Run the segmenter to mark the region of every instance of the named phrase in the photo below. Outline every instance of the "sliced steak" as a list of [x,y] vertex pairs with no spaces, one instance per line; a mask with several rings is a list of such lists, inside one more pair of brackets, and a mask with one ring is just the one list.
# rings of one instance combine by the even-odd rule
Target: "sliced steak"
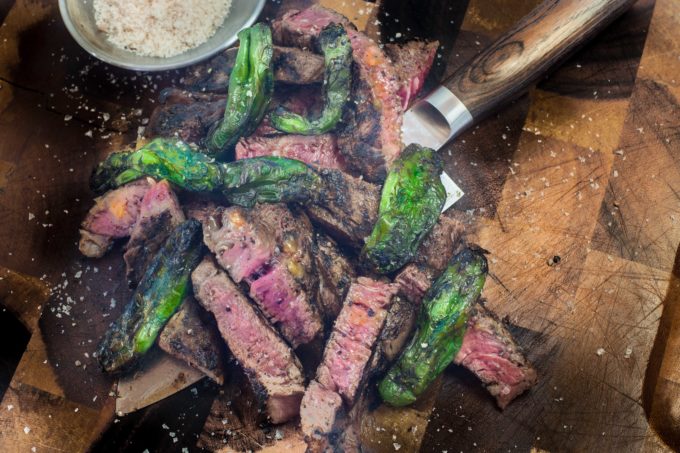
[[493,314],[478,304],[469,319],[466,333],[460,350],[455,358],[454,363],[461,365],[474,373],[482,382],[491,395],[495,397],[499,408],[504,409],[515,398],[537,383],[537,373],[503,324],[495,318]]
[[396,74],[399,80],[399,87],[398,94],[401,99],[402,108],[406,110],[423,87],[434,61],[439,45],[438,41],[427,42],[421,41],[410,41],[404,44],[386,44],[384,48],[386,53],[393,63]]
[[162,245],[177,225],[185,221],[185,216],[173,191],[168,181],[164,180],[152,185],[142,199],[138,219],[131,232],[124,256],[127,269],[127,281],[133,288],[140,280],[148,264],[155,256]]
[[408,264],[397,274],[395,281],[400,287],[400,292],[414,304],[419,305],[434,279],[445,269],[459,244],[464,231],[464,225],[459,221],[442,215],[436,225],[420,246],[416,257],[413,262]]
[[359,392],[359,387],[365,382],[367,366],[377,339],[382,328],[393,297],[397,289],[396,285],[373,280],[365,277],[359,277],[351,286],[324,352],[323,360],[317,371],[316,380],[311,382],[302,400],[301,413],[302,428],[312,448],[323,441],[332,432],[344,405],[351,409]]
[[323,233],[317,232],[315,236],[316,249],[314,255],[316,267],[319,275],[319,303],[326,324],[332,324],[338,315],[351,284],[356,276],[356,271],[348,259],[340,250],[335,242]]
[[305,206],[306,211],[312,221],[326,230],[326,232],[339,242],[359,250],[363,245],[365,238],[369,236],[377,219],[378,207],[380,200],[380,188],[359,178],[355,178],[337,170],[321,169],[319,173],[325,182],[325,189],[321,194],[321,203]]
[[154,181],[146,177],[110,191],[95,199],[95,205],[91,208],[81,226],[79,248],[84,255],[90,257],[101,257],[107,252],[115,239],[129,236],[140,214],[142,200]]
[[223,117],[226,106],[226,95],[207,94],[181,90],[174,88],[167,88],[161,93],[159,104],[152,113],[145,133],[147,137],[169,137],[176,136],[189,143],[200,143],[212,126]]
[[211,217],[204,229],[204,241],[216,255],[218,261],[229,273],[236,282],[244,282],[249,285],[250,294],[270,321],[294,347],[310,342],[322,333],[321,318],[315,306],[316,292],[318,285],[312,263],[311,253],[313,241],[311,226],[304,215],[295,216],[283,205],[260,205],[250,209],[231,207],[226,209],[218,216]]
[[278,156],[295,159],[321,167],[339,169],[344,169],[345,165],[344,158],[338,151],[336,138],[332,133],[312,136],[296,135],[277,135],[268,137],[258,136],[251,136],[240,140],[236,146],[236,160],[240,159],[264,156]]
[[244,296],[225,272],[221,271],[211,259],[205,259],[192,274],[192,280],[196,297],[203,306],[214,315],[220,332],[231,352],[245,371],[257,396],[264,404],[272,423],[282,423],[294,417],[299,413],[300,403],[304,390],[304,382],[300,363],[292,351]]
[[[292,47],[274,46],[272,63],[274,71],[274,77],[276,81],[299,85],[303,85],[322,82],[324,74],[324,58],[317,54]],[[230,75],[234,67],[239,47],[233,47],[219,54],[204,64],[198,65],[181,79],[181,84],[191,91],[226,93],[228,88]]]
[[272,24],[274,40],[285,45],[312,48],[316,37],[324,27],[332,23],[338,23],[344,25],[350,39],[354,61],[358,69],[352,84],[352,100],[339,131],[338,144],[342,153],[346,155],[347,162],[351,169],[362,175],[369,181],[381,181],[385,178],[387,169],[398,156],[402,149],[401,136],[401,128],[403,112],[398,94],[399,88],[398,80],[390,61],[377,44],[365,35],[354,28],[347,18],[333,11],[318,5],[314,5],[302,11],[291,11]]
[[220,385],[224,383],[224,372],[227,356],[226,349],[217,329],[214,318],[202,309],[193,297],[186,297],[180,308],[164,327],[159,337],[158,344],[164,351],[198,369]]

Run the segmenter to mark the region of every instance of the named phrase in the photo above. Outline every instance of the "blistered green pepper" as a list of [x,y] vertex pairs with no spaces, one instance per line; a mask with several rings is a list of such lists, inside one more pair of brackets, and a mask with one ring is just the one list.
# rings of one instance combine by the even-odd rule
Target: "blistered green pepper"
[[413,144],[408,146],[394,163],[383,186],[377,221],[370,236],[366,240],[363,253],[378,273],[387,273],[397,270],[414,257],[420,244],[436,223],[446,199],[446,192],[440,178],[443,168],[443,164],[436,151]]
[[384,401],[394,406],[403,406],[413,403],[443,371],[452,361],[460,349],[467,325],[467,319],[470,308],[480,296],[488,270],[486,259],[481,251],[468,248],[456,255],[448,267],[437,279],[426,294],[417,323],[417,331],[397,361],[379,384],[379,393]]
[[209,134],[206,140],[208,154],[215,156],[219,158],[242,137],[251,134],[260,123],[271,100],[273,94],[274,80],[272,66],[273,45],[271,31],[269,27],[263,24],[257,24],[239,32],[239,48],[234,67],[230,75],[227,102],[224,118]]
[[297,160],[271,156],[259,157],[226,163],[217,162],[200,151],[195,150],[179,139],[169,139],[157,138],[137,150],[110,154],[95,170],[91,179],[91,187],[98,194],[145,176],[168,180],[178,187],[191,192],[221,192],[231,203],[243,206],[251,206],[258,202],[296,202],[303,203],[315,200],[319,197],[322,181],[318,174],[306,164]]
[[341,119],[343,110],[350,97],[352,56],[350,41],[343,26],[338,24],[330,24],[322,30],[319,36],[319,44],[325,58],[324,93],[324,108],[319,118],[309,119],[295,113],[287,111],[280,107],[270,115],[271,123],[275,128],[284,132],[293,134],[316,135],[327,132],[334,128]]
[[130,302],[126,307],[121,317],[109,330],[98,348],[98,360],[106,372],[114,372],[127,369],[149,350],[163,327],[180,306],[188,288],[190,274],[198,264],[203,253],[201,226],[197,220],[192,219],[180,224],[171,234],[146,270]]

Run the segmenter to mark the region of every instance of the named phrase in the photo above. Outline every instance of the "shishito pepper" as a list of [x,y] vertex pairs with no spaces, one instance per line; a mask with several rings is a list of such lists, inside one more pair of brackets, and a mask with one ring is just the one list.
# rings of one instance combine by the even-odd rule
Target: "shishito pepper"
[[121,317],[107,332],[98,349],[98,360],[106,372],[114,372],[126,369],[144,355],[153,344],[162,328],[179,307],[187,291],[190,275],[200,260],[203,252],[201,226],[197,220],[191,219],[179,225],[171,234],[159,252],[149,265],[130,302],[126,307]]
[[488,268],[486,259],[481,251],[468,248],[454,256],[449,266],[437,279],[426,294],[417,323],[417,331],[397,361],[378,385],[379,393],[384,401],[394,406],[403,406],[413,403],[443,371],[452,361],[460,349],[465,332],[469,310],[479,297],[483,288]]
[[319,118],[309,119],[279,107],[270,116],[271,123],[277,129],[284,132],[293,134],[318,135],[332,130],[341,119],[343,110],[350,97],[352,56],[350,41],[343,26],[338,24],[330,24],[322,30],[319,36],[319,45],[324,55],[325,63],[324,88],[324,108]]
[[273,156],[258,157],[226,163],[217,162],[205,154],[195,150],[179,139],[169,139],[157,138],[135,151],[127,151],[110,154],[95,170],[90,181],[92,189],[99,194],[145,176],[161,179],[166,179],[182,189],[194,192],[221,192],[231,203],[249,207],[258,202],[297,202],[304,203],[318,198],[322,182],[318,174],[310,167],[301,161]]
[[223,120],[210,132],[206,140],[208,154],[219,158],[242,137],[251,134],[261,121],[271,100],[273,94],[274,80],[272,66],[273,45],[271,31],[268,26],[259,23],[239,32],[239,48],[234,66],[230,76],[226,109]]
[[438,219],[446,199],[446,191],[440,179],[443,168],[442,160],[434,150],[411,143],[402,153],[390,169],[382,190],[377,221],[370,236],[366,239],[363,254],[376,271],[385,274],[399,269],[414,257],[421,242],[433,227]]

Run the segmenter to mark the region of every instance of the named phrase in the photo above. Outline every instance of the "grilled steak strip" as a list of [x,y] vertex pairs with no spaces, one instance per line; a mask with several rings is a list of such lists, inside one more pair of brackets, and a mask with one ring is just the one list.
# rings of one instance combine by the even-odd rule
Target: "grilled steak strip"
[[324,190],[320,195],[322,200],[319,204],[305,206],[306,211],[312,221],[325,229],[327,233],[339,242],[359,250],[363,245],[364,238],[370,235],[377,217],[378,207],[380,200],[380,189],[375,185],[336,170],[320,169],[320,176],[325,181]]
[[203,306],[214,315],[220,332],[231,352],[244,369],[257,396],[265,405],[272,423],[282,423],[294,417],[299,413],[300,403],[304,390],[303,376],[300,363],[292,351],[243,295],[227,274],[219,269],[211,259],[205,259],[192,274],[192,280],[196,297]]
[[208,219],[204,229],[204,243],[217,255],[217,260],[237,283],[244,282],[249,285],[251,296],[271,322],[294,347],[310,342],[322,332],[321,318],[314,305],[315,291],[318,286],[313,280],[314,274],[309,253],[312,247],[311,227],[303,216],[293,216],[284,205],[259,205],[250,210],[239,207],[231,207]]
[[174,229],[178,225],[185,221],[185,216],[173,191],[168,181],[164,180],[152,185],[146,193],[141,201],[138,219],[131,231],[129,240],[124,254],[127,270],[127,278],[129,285],[134,287],[140,280],[148,264],[153,258]]
[[356,275],[354,267],[331,238],[318,231],[315,235],[315,243],[316,247],[314,255],[316,267],[319,275],[319,303],[326,324],[332,324],[339,314],[350,286]]
[[[322,82],[324,73],[324,59],[320,55],[293,47],[274,46],[272,62],[275,80],[279,82],[302,85]],[[196,66],[193,71],[182,78],[181,83],[188,89],[195,91],[205,92],[226,93],[230,75],[233,69],[238,51],[238,47],[233,47],[221,53],[204,64]]]
[[115,239],[129,236],[140,214],[142,200],[154,181],[143,178],[108,192],[102,196],[95,199],[95,204],[90,210],[81,225],[80,233],[81,237],[79,244],[80,251],[86,256],[95,258],[103,256],[108,250]]
[[343,403],[350,408],[355,403],[359,387],[366,380],[365,372],[376,341],[382,328],[393,297],[397,289],[396,285],[373,280],[365,277],[359,277],[351,286],[325,349],[322,363],[317,370],[316,380],[311,382],[302,400],[301,413],[302,430],[309,440],[321,439],[330,434],[338,419]]
[[439,45],[438,41],[427,42],[419,41],[411,41],[404,44],[386,44],[384,48],[386,53],[393,63],[395,71],[399,81],[399,87],[398,94],[401,99],[402,107],[405,111],[423,87],[434,61]]
[[400,287],[401,293],[415,305],[419,305],[434,279],[446,268],[464,232],[464,225],[457,220],[442,215],[438,222],[420,246],[415,260],[407,265],[397,274],[395,281]]
[[163,90],[159,99],[159,104],[152,113],[146,131],[146,136],[150,138],[157,137],[170,137],[176,135],[187,143],[200,143],[213,125],[223,117],[226,106],[226,95],[206,94],[172,88]]
[[471,314],[461,348],[453,362],[461,365],[474,373],[482,382],[491,395],[495,397],[498,406],[503,410],[515,398],[536,384],[537,380],[537,374],[535,370],[525,357],[522,351],[503,324],[489,311],[483,305],[478,304]]
[[343,156],[338,151],[336,138],[333,134],[309,135],[276,135],[268,137],[254,136],[243,138],[236,144],[236,160],[240,159],[264,156],[280,156],[300,160],[306,163],[316,165],[320,167],[339,169],[344,169],[345,165]]
[[158,344],[162,350],[198,369],[220,385],[224,383],[224,370],[226,362],[227,354],[212,316],[205,312],[193,297],[187,297],[176,314],[170,319],[159,336]]
[[272,24],[274,41],[285,45],[312,48],[316,39],[323,28],[331,23],[338,23],[344,26],[350,39],[354,58],[358,71],[353,81],[352,96],[353,101],[339,131],[338,144],[341,152],[345,154],[350,167],[370,181],[382,181],[386,175],[387,168],[401,151],[402,146],[400,133],[403,112],[398,94],[399,88],[397,77],[390,62],[378,45],[364,34],[356,30],[346,17],[318,5],[314,5],[302,11],[291,11]]

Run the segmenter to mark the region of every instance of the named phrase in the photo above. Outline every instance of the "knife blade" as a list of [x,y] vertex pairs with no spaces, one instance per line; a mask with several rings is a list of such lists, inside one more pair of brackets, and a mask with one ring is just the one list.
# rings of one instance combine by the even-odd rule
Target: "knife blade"
[[131,375],[121,377],[118,381],[116,395],[116,412],[119,416],[127,414],[151,405],[184,389],[206,377],[202,372],[172,357],[161,351],[155,351],[150,357],[145,358],[144,362],[138,371]]
[[[481,53],[444,80],[441,85],[405,112],[402,128],[402,139],[405,145],[415,143],[437,150],[463,131],[509,101],[522,94],[538,79],[591,37],[628,9],[635,0],[546,0],[522,19],[509,31]],[[440,177],[448,193],[443,212],[461,198],[465,194],[448,174],[444,173]]]

